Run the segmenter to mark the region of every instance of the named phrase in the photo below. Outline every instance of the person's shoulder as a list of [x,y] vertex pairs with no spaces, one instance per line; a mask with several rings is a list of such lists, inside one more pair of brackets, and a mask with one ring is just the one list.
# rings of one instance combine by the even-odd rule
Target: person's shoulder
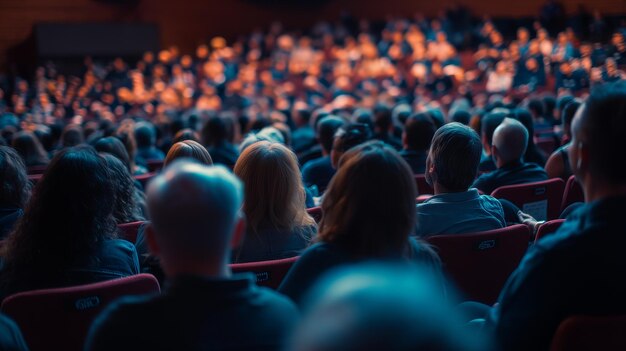
[[106,239],[102,241],[102,245],[103,251],[109,253],[113,251],[121,252],[125,252],[131,255],[133,252],[137,252],[134,244],[124,239],[112,238],[114,239]]

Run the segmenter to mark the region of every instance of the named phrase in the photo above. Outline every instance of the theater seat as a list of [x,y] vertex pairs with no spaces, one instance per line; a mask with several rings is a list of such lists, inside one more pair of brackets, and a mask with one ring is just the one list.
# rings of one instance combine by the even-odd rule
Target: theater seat
[[626,350],[626,315],[619,316],[573,316],[566,319],[560,324],[553,338],[550,351],[567,351]]
[[133,222],[121,224],[118,225],[118,229],[119,237],[128,241],[132,243],[136,243],[137,236],[139,229],[146,221],[137,221]]
[[530,229],[525,225],[520,224],[504,228],[477,233],[469,234],[438,235],[427,238],[428,243],[435,247],[443,263],[444,271],[464,296],[467,300],[478,301],[490,305],[495,303],[502,288],[510,275],[516,268],[527,250],[530,238]]
[[535,242],[539,241],[542,238],[548,235],[556,232],[565,221],[564,219],[555,219],[557,220],[552,220],[544,223],[540,225],[537,231],[535,239]]
[[557,219],[561,212],[561,206],[565,184],[560,178],[553,178],[545,181],[499,187],[492,192],[491,196],[501,199],[505,199],[513,203],[524,212],[529,214],[538,220],[548,220]]
[[27,174],[30,175],[43,174],[47,168],[47,165],[43,166],[31,166],[27,168]]
[[319,207],[315,207],[309,208],[306,210],[309,215],[315,220],[315,222],[319,224],[322,218],[323,213],[322,212],[321,207],[317,206]]
[[298,256],[290,258],[275,260],[255,262],[231,264],[230,267],[233,273],[237,273],[250,272],[256,274],[256,281],[259,286],[269,287],[276,290],[291,267],[297,260]]
[[434,194],[434,189],[426,182],[425,175],[423,174],[417,174],[419,175],[415,175],[416,187],[417,185],[418,196],[421,195],[430,194]]
[[2,312],[8,315],[18,324],[31,351],[44,350],[63,350],[70,351],[83,349],[85,339],[93,319],[111,302],[122,296],[157,293],[161,290],[155,276],[147,274],[138,275],[92,284],[64,288],[46,289],[19,293],[6,297],[1,306]]
[[148,160],[146,161],[147,167],[149,172],[158,172],[163,168],[164,160]]
[[568,180],[565,186],[562,202],[561,208],[561,212],[569,206],[574,203],[579,202],[585,202],[584,195],[582,186],[576,181],[575,176],[572,175]]
[[33,186],[37,184],[37,183],[43,176],[43,174],[29,174],[31,175],[28,175],[29,182],[30,180]]
[[140,175],[138,175],[134,176],[135,179],[141,183],[141,184],[144,189],[146,188],[149,181],[157,175],[155,172],[150,172]]

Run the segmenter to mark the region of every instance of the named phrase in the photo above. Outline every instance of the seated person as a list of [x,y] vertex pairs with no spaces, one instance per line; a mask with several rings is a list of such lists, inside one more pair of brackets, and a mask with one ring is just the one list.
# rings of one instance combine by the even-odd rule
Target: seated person
[[162,160],[165,158],[165,154],[156,147],[156,133],[154,125],[148,122],[141,122],[136,125],[134,132],[137,145],[137,152],[135,156],[135,161],[140,164],[146,165],[148,160]]
[[165,158],[163,166],[165,167],[170,164],[175,160],[182,158],[190,158],[195,160],[200,163],[208,166],[213,165],[212,159],[209,153],[204,146],[197,142],[192,140],[183,140],[185,141],[176,142],[169,150]]
[[0,293],[3,298],[14,293],[31,290],[85,284],[123,277],[140,273],[138,259],[133,244],[117,238],[117,229],[114,217],[115,195],[114,187],[106,160],[90,147],[80,146],[63,149],[55,155],[39,183],[21,220],[5,242],[2,269],[0,273]]
[[454,122],[443,126],[435,133],[427,160],[426,181],[433,187],[435,195],[417,206],[417,218],[416,235],[421,238],[439,234],[471,233],[506,227],[502,206],[498,200],[488,195],[480,195],[477,189],[469,188],[475,179],[477,173],[481,155],[481,142],[476,132],[472,129],[459,123]]
[[0,240],[3,240],[13,228],[16,222],[22,217],[24,208],[30,196],[30,184],[28,179],[25,165],[22,159],[19,155],[13,148],[6,146],[0,146],[0,183],[3,185],[0,189]]
[[493,138],[492,153],[497,169],[490,173],[481,175],[474,183],[473,186],[484,193],[489,194],[499,187],[509,185],[521,184],[542,181],[548,179],[546,173],[541,166],[534,163],[528,163],[524,162],[523,158],[528,142],[528,130],[518,121],[507,117],[494,132]]
[[317,230],[317,226],[313,218],[307,214],[305,203],[305,193],[302,183],[296,155],[282,144],[265,141],[257,141],[249,146],[243,151],[234,167],[234,172],[244,183],[245,198],[243,208],[246,219],[246,234],[240,247],[236,249],[233,255],[233,261],[237,263],[281,259],[299,255],[302,250],[306,248]]
[[[571,164],[569,159],[568,152],[571,143],[568,143],[562,146],[552,153],[545,166],[546,174],[547,172],[549,178],[560,178],[567,181],[573,173]],[[583,103],[577,99],[573,99],[564,108],[562,112],[562,116],[561,120],[563,125],[564,139],[567,140],[571,140],[571,123],[576,112]]]
[[335,116],[326,116],[320,121],[317,127],[317,132],[318,140],[322,148],[323,157],[306,162],[302,168],[302,178],[306,187],[317,186],[318,190],[320,194],[324,192],[328,184],[335,173],[335,169],[332,167],[330,155],[332,149],[334,137],[337,130],[345,124],[344,120]]
[[323,215],[315,244],[306,249],[284,279],[278,290],[298,304],[302,303],[305,295],[324,272],[339,266],[369,260],[377,260],[407,263],[417,261],[428,265],[438,273],[440,269],[439,259],[429,246],[422,244],[409,236],[415,225],[415,209],[416,187],[414,177],[409,167],[393,148],[379,141],[371,141],[348,150],[340,160],[336,175],[331,182],[322,202]]
[[502,122],[505,118],[506,114],[502,112],[490,112],[484,116],[481,122],[481,140],[483,147],[483,154],[481,158],[481,162],[479,167],[479,171],[484,172],[490,172],[496,169],[496,166],[493,160],[491,145],[493,140],[493,134],[495,130]]
[[399,153],[409,165],[415,175],[424,174],[425,172],[426,159],[432,138],[436,130],[436,128],[430,117],[427,113],[419,113],[409,117],[405,123],[402,138],[403,149]]
[[371,130],[367,124],[355,123],[351,123],[339,129],[335,135],[333,146],[331,153],[331,161],[333,168],[337,168],[341,158],[349,149],[366,142],[371,138]]
[[556,233],[539,241],[528,252],[505,286],[499,298],[499,303],[492,311],[487,324],[494,327],[498,349],[514,351],[519,350],[548,350],[554,334],[562,320],[574,315],[626,315],[626,280],[618,278],[626,275],[626,257],[622,251],[626,244],[624,213],[626,206],[626,176],[622,168],[626,161],[626,154],[614,151],[624,149],[624,137],[626,126],[623,113],[626,109],[626,84],[621,82],[595,88],[577,113],[572,123],[572,141],[569,154],[574,173],[581,184],[588,202],[569,217]]
[[202,128],[201,133],[203,144],[211,156],[212,160],[215,164],[221,164],[231,169],[235,164],[239,154],[238,150],[233,144],[233,140],[235,132],[235,123],[232,118],[226,115],[227,116],[214,116],[210,118]]
[[228,266],[231,248],[242,239],[245,224],[238,214],[242,205],[243,191],[241,182],[223,167],[211,167],[179,161],[171,166],[148,186],[148,208],[153,221],[145,231],[151,251],[160,257],[163,269],[169,280],[168,289],[161,295],[123,298],[110,305],[93,324],[86,343],[86,350],[142,349],[179,350],[279,350],[298,318],[297,309],[289,300],[265,288],[257,287],[252,274],[232,275]]

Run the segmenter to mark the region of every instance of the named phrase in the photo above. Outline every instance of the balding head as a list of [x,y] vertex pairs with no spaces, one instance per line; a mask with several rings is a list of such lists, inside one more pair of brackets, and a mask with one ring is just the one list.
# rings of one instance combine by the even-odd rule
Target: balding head
[[518,120],[507,118],[495,129],[493,137],[493,152],[498,168],[511,162],[521,160],[527,148],[529,135],[527,129]]
[[224,262],[228,262],[233,233],[239,220],[238,212],[241,207],[243,198],[241,182],[225,168],[218,166],[210,167],[185,161],[177,161],[170,166],[150,184],[147,194],[149,215],[153,219],[148,233],[151,249],[160,255],[167,273],[167,266],[175,267]]

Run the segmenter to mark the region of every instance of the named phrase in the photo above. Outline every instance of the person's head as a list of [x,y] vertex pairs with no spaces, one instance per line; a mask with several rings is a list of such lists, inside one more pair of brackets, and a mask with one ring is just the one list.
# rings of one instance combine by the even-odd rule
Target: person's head
[[563,131],[568,140],[572,139],[571,138],[571,124],[574,117],[577,111],[583,103],[582,100],[576,99],[572,99],[562,110],[561,119],[562,123]]
[[0,188],[0,207],[24,208],[30,195],[30,184],[28,180],[25,164],[20,156],[13,148],[6,146],[0,146],[0,184],[2,184]]
[[243,199],[242,183],[223,166],[207,166],[182,160],[169,166],[149,184],[147,192],[147,202],[151,223],[146,229],[146,236],[151,252],[160,258],[161,265],[166,275],[172,277],[179,275],[229,275],[227,265],[230,261],[230,252],[233,247],[237,246],[243,234],[243,221],[240,217],[239,212]]
[[502,112],[491,112],[486,114],[483,118],[481,122],[481,139],[483,148],[488,155],[491,155],[491,149],[493,134],[495,130],[502,122],[505,118],[506,114]]
[[333,168],[337,168],[339,161],[345,152],[350,149],[369,140],[372,135],[370,128],[365,124],[352,123],[338,129],[335,135],[333,146],[331,153],[331,163]]
[[558,119],[562,117],[562,112],[566,105],[570,103],[573,99],[574,101],[574,96],[570,95],[562,95],[557,98],[553,117],[554,119]]
[[305,212],[305,194],[297,159],[294,153],[282,144],[265,141],[259,141],[246,148],[239,157],[234,167],[234,172],[242,181],[244,185],[245,197],[243,208],[247,221],[248,230],[254,232],[265,229],[290,230],[296,227],[306,225],[313,225],[315,221]]
[[336,269],[323,276],[312,289],[305,307],[303,320],[292,337],[289,350],[296,351],[359,351],[365,350],[418,351],[433,350],[464,351],[485,349],[481,341],[476,334],[472,334],[458,308],[444,298],[440,291],[438,282],[425,267],[410,267],[391,264],[374,264],[370,263]]
[[532,115],[527,109],[523,108],[517,108],[512,111],[511,116],[522,124],[525,128],[528,134],[527,147],[527,152],[531,148],[535,148],[534,135],[535,131],[534,128],[534,124]]
[[114,155],[107,153],[100,154],[105,160],[111,176],[111,180],[113,184],[115,197],[115,202],[113,212],[113,216],[117,224],[128,223],[143,220],[140,207],[137,203],[135,196],[135,186],[134,181],[126,165]]
[[197,132],[192,129],[188,128],[184,129],[182,129],[177,132],[172,140],[173,143],[175,143],[187,140],[191,140],[196,142],[200,142],[200,138]]
[[61,135],[61,146],[64,148],[76,146],[82,144],[84,139],[83,134],[82,128],[77,125],[68,125],[63,131]]
[[355,256],[374,257],[400,255],[407,244],[408,236],[415,226],[415,200],[417,193],[413,174],[409,166],[393,148],[379,141],[371,141],[348,150],[341,159],[337,171],[325,193],[321,206],[324,215],[321,221],[317,240],[337,244]]
[[440,128],[435,134],[432,140],[430,151],[426,163],[426,170],[425,174],[427,182],[435,188],[435,193],[460,192],[467,191],[475,179],[480,162],[482,149],[480,138],[476,132],[469,127],[459,123],[453,122]]
[[12,147],[15,148],[24,161],[24,162],[27,167],[39,165],[46,165],[49,161],[48,157],[42,145],[37,137],[32,132],[26,131],[22,131],[16,134],[15,134],[12,140]]
[[497,167],[499,168],[512,162],[521,161],[528,145],[529,133],[522,123],[517,120],[510,118],[506,118],[494,131],[492,149],[492,155]]
[[130,158],[126,149],[123,143],[118,138],[114,137],[107,137],[99,139],[94,146],[97,151],[101,153],[106,153],[114,156],[120,160],[125,166],[129,172],[132,172]]
[[454,112],[451,117],[451,122],[457,122],[465,125],[469,125],[472,117],[471,113],[467,110],[463,109],[459,109],[455,111]]
[[110,172],[104,159],[93,148],[86,146],[79,146],[60,150],[51,161],[42,177],[38,182],[22,218],[8,238],[4,251],[5,284],[18,280],[28,280],[43,284],[49,279],[54,279],[59,272],[73,264],[90,258],[103,240],[115,237],[117,233],[116,223],[113,217],[115,194]]
[[529,103],[528,104],[527,108],[531,113],[533,118],[537,119],[539,118],[543,118],[545,114],[545,107],[543,101],[539,99],[532,99],[527,102]]
[[233,136],[234,130],[233,132],[234,125],[229,118],[218,116],[212,116],[206,123],[203,127],[201,131],[203,144],[207,146],[218,146],[225,142],[232,142]]
[[330,155],[332,148],[334,140],[334,136],[337,130],[341,127],[345,125],[345,121],[341,118],[336,116],[331,115],[323,118],[319,123],[317,129],[317,138],[322,148],[325,155]]
[[138,149],[142,149],[149,148],[155,145],[156,141],[156,131],[155,126],[148,122],[141,122],[136,124],[134,131],[135,138],[136,140],[136,144]]
[[167,154],[164,161],[164,167],[170,164],[175,160],[183,158],[189,158],[195,160],[201,164],[209,166],[213,165],[212,159],[209,153],[204,146],[197,142],[192,140],[185,140],[180,142],[175,143],[170,149]]
[[[626,177],[622,167],[626,162],[626,156],[623,152],[623,138],[626,131],[626,120],[624,116],[626,112],[626,83],[622,82],[602,85],[592,89],[591,93],[583,105],[578,110],[571,125],[572,140],[569,155],[574,173],[583,186],[587,201],[593,201],[602,197],[614,195],[618,187],[623,189],[626,184]],[[602,194],[601,187],[604,187],[607,194]]]
[[387,105],[379,104],[374,107],[374,121],[375,131],[378,133],[388,133],[392,126],[392,110]]
[[407,150],[420,151],[427,151],[430,147],[431,141],[436,131],[436,127],[428,113],[422,112],[423,113],[418,113],[408,118],[405,123],[402,136],[403,148]]
[[408,104],[402,103],[395,106],[392,111],[392,119],[395,125],[398,126],[404,126],[407,120],[411,117],[412,113],[412,110],[410,105]]

